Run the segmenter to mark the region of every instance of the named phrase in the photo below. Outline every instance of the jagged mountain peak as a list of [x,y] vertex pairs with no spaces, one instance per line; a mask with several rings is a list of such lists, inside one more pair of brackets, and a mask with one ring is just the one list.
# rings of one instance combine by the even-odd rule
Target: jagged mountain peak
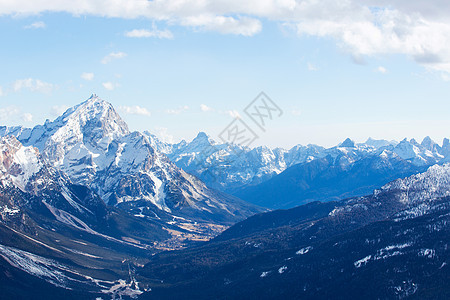
[[412,138],[410,141],[411,144],[417,146],[421,145],[415,140],[417,139]]
[[190,146],[191,147],[196,148],[200,151],[204,150],[200,148],[204,147],[205,148],[212,145],[215,145],[216,143],[209,135],[204,132],[199,132],[195,138],[191,141]]
[[354,148],[355,146],[355,142],[349,138],[345,139],[339,146],[339,147],[350,148]]
[[382,139],[375,139],[371,137],[369,137],[364,144],[370,146],[377,148],[386,147],[392,145],[394,146],[399,143],[395,141],[390,141]]
[[203,132],[199,132],[195,138],[192,140],[195,141],[209,142],[213,141],[209,135],[207,133]]
[[424,145],[431,144],[435,144],[435,142],[428,136],[426,136],[422,141],[422,143],[420,144]]
[[101,128],[111,133],[118,135],[124,135],[130,133],[127,125],[115,110],[112,105],[112,104],[98,97],[97,95],[93,94],[90,98],[80,104],[69,109],[53,123],[63,123],[73,125],[73,123],[77,123],[83,127],[90,124],[97,127],[101,126]]
[[432,140],[429,136],[428,136],[424,138],[421,144],[424,148],[432,152],[436,152],[440,147],[437,143]]

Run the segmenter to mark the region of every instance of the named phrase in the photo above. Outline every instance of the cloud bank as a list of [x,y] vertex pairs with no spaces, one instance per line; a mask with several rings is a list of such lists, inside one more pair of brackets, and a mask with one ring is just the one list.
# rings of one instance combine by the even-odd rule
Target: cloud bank
[[[85,0],[81,1],[59,0],[35,0],[31,2],[24,0],[5,0],[0,2],[0,15],[34,15],[46,12],[64,12],[76,15],[89,15],[130,19],[137,18],[146,18],[154,21],[165,22],[169,25],[178,25],[227,34],[250,36],[260,33],[264,21],[276,22],[294,29],[299,36],[307,35],[334,39],[339,46],[356,58],[390,54],[403,54],[429,69],[450,73],[450,0],[399,0],[395,1],[379,0],[348,0],[344,1],[326,0],[251,0],[247,1],[235,0],[206,0],[202,1],[190,0],[155,0],[151,1],[141,0]],[[154,31],[137,29],[126,34],[132,37],[142,37],[159,36]]]

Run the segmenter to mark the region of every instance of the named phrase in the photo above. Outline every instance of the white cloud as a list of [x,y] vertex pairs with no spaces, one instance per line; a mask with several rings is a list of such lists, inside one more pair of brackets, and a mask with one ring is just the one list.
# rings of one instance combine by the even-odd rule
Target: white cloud
[[38,21],[24,27],[26,29],[41,29],[46,28],[46,24],[42,21]]
[[224,112],[226,114],[233,118],[241,118],[241,116],[238,111],[234,110],[228,110]]
[[20,111],[17,107],[13,106],[7,106],[9,107],[0,108],[0,120],[7,120],[12,117],[17,115],[21,112]]
[[189,106],[184,105],[186,106],[181,106],[175,109],[167,109],[166,112],[168,114],[177,115],[182,113],[183,112],[188,110],[189,108]]
[[139,115],[145,116],[149,116],[152,114],[146,108],[142,107],[135,105],[137,106],[119,106],[119,110],[120,110],[126,114]]
[[212,110],[214,109],[204,104],[201,104],[200,107],[200,109],[204,112],[214,111]]
[[[442,0],[421,1],[417,0],[366,0],[362,1],[354,0],[339,1],[333,0],[250,0],[246,1],[238,0],[219,1],[209,0],[156,0],[152,1],[134,0],[98,0],[82,1],[62,0],[57,1],[39,0],[32,1],[22,0],[5,0],[0,2],[0,15],[38,14],[45,12],[66,12],[75,15],[92,15],[104,17],[133,18],[145,18],[159,22],[190,27],[201,30],[209,30],[225,34],[233,34],[251,36],[261,31],[263,19],[295,27],[299,35],[308,35],[334,39],[338,45],[359,61],[364,62],[364,57],[389,54],[404,54],[429,69],[450,73],[450,16],[450,1]],[[137,31],[130,35],[143,36],[151,34],[144,31]]]
[[30,113],[24,113],[22,116],[23,121],[28,122],[32,122],[33,120],[33,115]]
[[111,91],[115,89],[118,85],[111,82],[105,82],[101,84],[103,85],[103,86],[106,90],[110,90]]
[[251,36],[256,34],[260,32],[262,28],[261,22],[257,19],[246,17],[236,17],[205,14],[200,15],[190,16],[182,20],[181,24],[185,26],[190,26],[205,30],[211,31],[215,31],[219,32],[223,34],[231,34],[247,36]]
[[89,73],[85,72],[81,74],[81,78],[85,80],[90,81],[94,79],[94,73]]
[[18,118],[20,118],[25,122],[32,122],[33,120],[33,115],[30,113],[21,113],[20,109],[14,106],[8,106],[6,107],[0,108],[0,120],[4,121],[8,120],[13,119],[17,121]]
[[378,72],[383,74],[387,73],[387,69],[385,67],[381,66],[380,66],[375,70]]
[[52,91],[55,87],[55,85],[39,80],[40,79],[26,78],[28,79],[24,79],[16,80],[13,84],[13,89],[16,93],[24,89],[31,90],[29,91],[36,92],[46,93],[47,94],[52,92]]
[[123,58],[127,56],[127,54],[123,52],[112,52],[110,53],[104,57],[101,61],[102,64],[107,64],[116,59],[118,59]]
[[0,97],[4,96],[5,94],[3,91],[3,89],[0,85]]
[[206,30],[212,30],[227,34],[238,34],[246,36],[252,35],[261,31],[261,21],[256,18],[249,16],[255,13],[263,17],[268,17],[268,12],[272,10],[276,13],[292,6],[292,0],[278,0],[261,2],[256,0],[243,2],[239,0],[223,1],[216,1],[208,0],[204,1],[188,0],[158,0],[154,1],[132,0],[117,0],[113,1],[103,0],[80,1],[62,0],[57,1],[37,0],[31,2],[26,0],[8,0],[0,2],[0,15],[35,14],[46,12],[67,12],[77,16],[82,15],[92,15],[104,17],[115,17],[128,19],[145,17],[149,19],[190,26]]
[[50,113],[54,116],[59,116],[63,114],[69,107],[65,105],[56,105],[51,107]]
[[143,29],[136,29],[129,31],[125,33],[125,36],[133,38],[150,38],[152,37],[162,39],[173,39],[173,35],[171,31],[167,29],[163,30],[159,30],[155,27],[154,26],[151,30]]
[[312,63],[308,62],[307,65],[308,70],[311,71],[317,71],[318,69],[319,68]]

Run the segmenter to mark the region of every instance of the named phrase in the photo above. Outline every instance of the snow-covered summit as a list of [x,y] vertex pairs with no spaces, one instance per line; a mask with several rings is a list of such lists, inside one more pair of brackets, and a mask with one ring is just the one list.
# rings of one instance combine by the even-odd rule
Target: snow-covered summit
[[[216,218],[227,222],[240,219],[252,210],[251,206],[231,198],[227,199],[222,195],[207,188],[200,180],[186,173],[170,161],[167,157],[152,146],[158,143],[149,136],[138,132],[130,132],[127,125],[116,112],[111,104],[94,95],[86,101],[69,109],[54,121],[39,125],[31,129],[15,128],[1,128],[0,134],[15,133],[22,144],[36,146],[41,152],[44,159],[53,167],[66,173],[73,183],[87,186],[94,190],[107,204],[124,206],[128,210],[138,210],[140,216],[144,211],[154,216],[150,211],[172,213],[178,216],[208,220]],[[209,141],[207,137],[199,135],[199,144]]]
[[130,133],[127,125],[116,112],[111,104],[101,99],[94,94],[88,99],[82,103],[69,109],[61,116],[46,126],[55,130],[51,138],[53,142],[66,142],[69,140],[74,139],[78,142],[82,141],[89,144],[94,147],[99,146],[104,148],[108,146],[110,141]]

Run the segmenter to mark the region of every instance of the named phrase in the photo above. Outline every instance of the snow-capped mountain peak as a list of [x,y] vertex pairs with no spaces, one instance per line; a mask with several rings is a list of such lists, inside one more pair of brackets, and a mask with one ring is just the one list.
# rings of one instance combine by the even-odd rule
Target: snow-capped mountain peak
[[207,147],[213,145],[217,144],[216,143],[209,135],[204,132],[199,132],[197,136],[192,140],[191,144],[194,148],[196,146],[201,150],[202,150],[201,148]]
[[[93,94],[89,99],[67,111],[53,122],[47,122],[32,129],[15,128],[11,130],[7,128],[0,129],[0,133],[17,133],[19,141],[27,145],[36,146],[41,152],[43,157],[54,169],[64,171],[73,183],[87,186],[94,190],[107,204],[120,206],[126,210],[144,212],[154,217],[154,211],[158,215],[162,211],[180,216],[210,221],[217,218],[227,221],[243,218],[252,208],[236,199],[227,197],[207,188],[202,182],[180,169],[163,154],[154,148],[153,144],[163,146],[151,135],[138,132],[129,132],[127,125],[116,112],[111,104]],[[205,134],[199,134],[194,144],[199,151],[214,142]]]
[[[60,117],[55,120],[54,124],[59,127],[57,134],[53,139],[67,139],[67,135],[74,134],[83,135],[83,138],[90,138],[90,142],[95,144],[101,142],[105,138],[113,139],[130,133],[127,125],[116,112],[111,104],[95,95],[93,95],[84,102],[68,110]],[[64,126],[58,126],[60,124]]]

